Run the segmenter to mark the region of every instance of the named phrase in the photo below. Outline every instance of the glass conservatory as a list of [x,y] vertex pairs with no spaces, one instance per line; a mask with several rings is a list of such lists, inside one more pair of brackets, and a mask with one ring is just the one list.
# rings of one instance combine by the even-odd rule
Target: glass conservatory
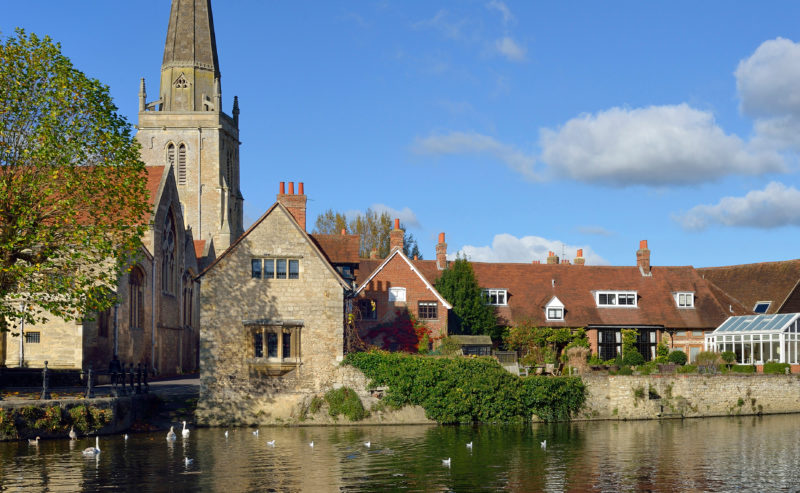
[[705,337],[705,346],[706,350],[718,352],[731,351],[735,353],[737,364],[762,364],[769,361],[794,364],[798,364],[800,339],[800,333],[798,326],[799,313],[782,314],[739,316],[730,317],[721,325]]

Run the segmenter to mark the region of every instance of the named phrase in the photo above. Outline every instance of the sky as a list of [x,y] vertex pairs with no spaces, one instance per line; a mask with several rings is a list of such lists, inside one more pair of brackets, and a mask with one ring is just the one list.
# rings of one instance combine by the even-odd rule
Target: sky
[[[445,231],[449,255],[460,251],[474,261],[543,262],[550,250],[571,260],[582,247],[587,264],[635,265],[639,240],[648,240],[653,265],[711,266],[795,259],[800,241],[800,199],[798,159],[800,139],[800,1],[543,2],[483,1],[381,1],[343,2],[212,0],[225,112],[230,113],[234,94],[240,98],[240,172],[246,223],[259,217],[275,200],[279,181],[305,182],[310,230],[317,215],[329,209],[351,214],[371,208],[398,216],[417,240],[424,259],[434,258],[438,234]],[[136,124],[140,77],[156,95],[170,6],[169,0],[110,1],[0,0],[0,36],[6,38],[18,27],[57,40],[78,69],[108,85],[121,114]]]

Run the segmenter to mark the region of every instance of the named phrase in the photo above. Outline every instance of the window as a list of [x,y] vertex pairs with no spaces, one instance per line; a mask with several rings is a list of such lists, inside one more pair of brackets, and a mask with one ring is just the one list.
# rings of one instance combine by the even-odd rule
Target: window
[[300,327],[272,326],[256,326],[249,331],[251,335],[250,340],[252,348],[252,358],[266,358],[267,362],[297,362],[300,354]]
[[390,287],[388,293],[388,302],[406,302],[406,288],[402,287]]
[[438,318],[437,313],[438,303],[434,301],[418,301],[418,315],[420,319],[424,319],[433,320]]
[[162,291],[169,294],[175,294],[175,252],[176,236],[172,212],[168,210],[162,234],[162,263],[161,267],[162,273]]
[[96,317],[96,321],[98,332],[98,337],[108,338],[109,328],[111,324],[111,314],[110,309],[105,311],[97,313]]
[[600,358],[607,361],[616,358],[621,351],[621,332],[616,329],[600,329],[598,332],[598,350]]
[[596,301],[598,306],[622,306],[637,307],[637,296],[636,292],[596,292]]
[[281,259],[268,258],[264,259],[251,259],[251,278],[258,279],[299,279],[300,268],[298,259]]
[[167,167],[174,166],[175,164],[176,153],[174,152],[176,151],[175,146],[173,143],[169,143],[167,147],[167,154],[166,158],[167,162]]
[[36,343],[36,344],[40,343],[40,332],[26,332],[25,335],[25,343]]
[[358,309],[362,320],[377,320],[377,309],[374,300],[370,299],[358,299]]
[[687,333],[687,331],[678,331],[675,333],[676,337],[686,337]]
[[680,308],[690,308],[694,307],[694,292],[680,292],[675,295],[677,306]]
[[766,313],[769,308],[771,304],[771,301],[761,301],[757,302],[753,310],[756,313]]
[[693,330],[692,332],[692,336],[695,337],[702,337],[704,336],[704,332],[701,330]]
[[193,324],[193,281],[191,273],[187,271],[183,277],[183,323],[185,327],[191,327]]
[[142,329],[144,318],[144,272],[140,267],[134,266],[129,275],[129,329]]
[[482,292],[486,303],[490,305],[496,305],[503,306],[507,304],[507,289],[483,289]]
[[563,308],[557,307],[555,308],[548,308],[547,311],[547,320],[563,320]]
[[178,156],[177,177],[179,185],[185,185],[187,182],[186,157],[186,147],[184,144],[180,144],[178,151]]

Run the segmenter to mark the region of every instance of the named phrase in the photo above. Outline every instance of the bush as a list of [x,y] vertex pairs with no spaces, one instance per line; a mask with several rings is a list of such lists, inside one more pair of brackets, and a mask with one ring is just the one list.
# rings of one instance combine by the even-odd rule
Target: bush
[[347,387],[342,387],[330,391],[325,394],[324,399],[328,403],[330,416],[335,417],[341,414],[345,416],[351,421],[359,421],[366,417],[367,414],[360,399],[354,390]]
[[656,371],[656,361],[651,361],[640,365],[639,365],[637,369],[641,375],[650,375]]
[[664,357],[662,358],[667,358],[669,354],[669,347],[663,339],[658,344],[656,348],[656,357],[659,358]]
[[630,349],[623,354],[622,361],[624,365],[633,366],[637,366],[643,364],[645,361],[643,356],[636,349]]
[[343,362],[361,370],[371,381],[372,386],[389,386],[383,400],[391,407],[397,408],[407,405],[419,405],[425,409],[427,417],[440,423],[493,422],[527,422],[533,414],[546,421],[565,420],[580,409],[585,399],[585,388],[581,379],[573,377],[543,377],[533,376],[522,379],[512,375],[490,357],[464,358],[429,358],[405,354],[372,351],[348,354]]
[[768,361],[763,366],[763,373],[768,374],[784,374],[787,368],[790,368],[790,365],[787,363],[781,363],[772,361]]
[[734,352],[732,351],[725,351],[720,354],[722,359],[726,364],[730,365],[736,361],[736,356]]
[[698,353],[696,357],[695,362],[698,367],[702,367],[708,371],[715,372],[720,364],[722,363],[722,359],[719,353],[714,352],[710,351],[703,351]]
[[617,371],[609,370],[609,374],[612,375],[621,375],[626,376],[631,375],[633,374],[633,370],[630,366],[622,365]]
[[680,365],[685,365],[688,359],[686,353],[680,350],[676,350],[671,352],[670,352],[668,356],[668,362],[673,363]]
[[321,408],[323,403],[324,403],[324,400],[320,398],[321,397],[315,395],[312,399],[309,406],[309,411],[313,414],[317,413]]
[[598,365],[602,365],[604,364],[603,360],[597,355],[598,354],[592,353],[588,360],[588,364],[593,366]]
[[696,365],[686,364],[687,365],[679,366],[677,369],[677,373],[684,374],[692,373],[696,373],[697,371],[697,367]]
[[730,367],[730,370],[735,373],[755,373],[755,366],[751,365],[734,365]]

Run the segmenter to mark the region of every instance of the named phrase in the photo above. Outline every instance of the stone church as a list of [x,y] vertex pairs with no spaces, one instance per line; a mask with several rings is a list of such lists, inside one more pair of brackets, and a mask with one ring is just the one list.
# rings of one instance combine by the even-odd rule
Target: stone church
[[148,102],[144,78],[140,83],[137,133],[143,160],[147,166],[147,184],[152,208],[151,223],[143,239],[139,256],[133,260],[129,271],[119,279],[116,291],[118,304],[106,313],[88,314],[84,320],[67,322],[55,317],[45,324],[13,328],[12,332],[23,336],[0,335],[0,366],[39,368],[48,360],[50,368],[71,369],[105,369],[115,354],[124,363],[146,363],[156,374],[169,375],[198,371],[199,363],[199,285],[195,279],[199,272],[243,233],[243,200],[239,187],[238,105],[234,97],[231,116],[222,111],[221,79],[210,0],[172,0],[157,99]]

